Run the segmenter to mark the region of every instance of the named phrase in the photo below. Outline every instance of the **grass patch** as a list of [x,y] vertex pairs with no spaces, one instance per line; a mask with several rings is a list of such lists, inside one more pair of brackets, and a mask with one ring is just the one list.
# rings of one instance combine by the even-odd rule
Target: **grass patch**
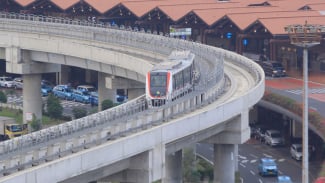
[[16,122],[21,124],[23,120],[22,111],[20,110],[11,109],[7,108],[1,108],[0,112],[0,116],[7,117],[9,117],[15,119]]
[[[0,116],[13,118],[18,123],[22,124],[23,120],[23,114],[22,110],[18,110],[7,108],[1,108],[0,112]],[[44,115],[42,117],[42,125],[47,126],[51,126],[56,125],[69,121],[69,120],[54,119]]]

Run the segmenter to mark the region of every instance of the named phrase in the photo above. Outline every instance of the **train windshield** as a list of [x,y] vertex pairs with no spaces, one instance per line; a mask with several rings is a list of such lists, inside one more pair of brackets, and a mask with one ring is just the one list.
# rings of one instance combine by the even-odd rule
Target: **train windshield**
[[167,73],[151,73],[150,79],[150,83],[151,87],[166,87],[167,79]]

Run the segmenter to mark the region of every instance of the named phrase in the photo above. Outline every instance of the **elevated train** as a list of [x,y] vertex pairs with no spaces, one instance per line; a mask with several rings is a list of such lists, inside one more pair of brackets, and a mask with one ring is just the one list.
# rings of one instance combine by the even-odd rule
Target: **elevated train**
[[189,51],[173,51],[166,60],[156,65],[147,73],[146,78],[146,97],[149,107],[161,106],[187,93],[192,91],[194,88],[194,84],[198,77],[198,73],[195,68],[195,55]]

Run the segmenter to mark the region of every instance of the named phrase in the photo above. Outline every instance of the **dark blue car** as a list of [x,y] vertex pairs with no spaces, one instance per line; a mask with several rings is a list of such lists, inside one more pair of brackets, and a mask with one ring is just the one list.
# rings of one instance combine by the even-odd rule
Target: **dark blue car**
[[72,88],[68,85],[58,85],[54,87],[52,91],[54,96],[58,97],[59,98],[67,100],[71,100],[73,99],[72,94]]
[[93,106],[98,106],[98,93],[96,92],[90,92],[90,104]]
[[52,87],[47,85],[41,84],[41,92],[42,96],[47,96],[50,95],[48,94],[52,92]]
[[276,163],[274,159],[270,158],[261,158],[259,162],[258,169],[259,174],[262,176],[266,176],[268,175],[273,176],[277,176],[278,174],[277,164]]
[[85,103],[90,103],[90,96],[88,92],[87,91],[73,90],[72,95],[73,100],[78,102]]

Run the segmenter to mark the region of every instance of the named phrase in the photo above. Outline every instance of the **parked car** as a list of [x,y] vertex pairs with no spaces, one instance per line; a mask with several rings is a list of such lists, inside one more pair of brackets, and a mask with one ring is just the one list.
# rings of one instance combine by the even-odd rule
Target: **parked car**
[[41,88],[41,96],[44,97],[48,96],[49,94],[48,90],[43,88]]
[[90,92],[90,104],[93,106],[98,106],[98,93],[96,92]]
[[[302,160],[303,150],[302,144],[298,143],[300,144],[292,144],[290,147],[290,153],[292,158],[298,160],[296,161],[300,161]],[[308,148],[309,151],[308,154],[309,159],[311,159],[313,154],[314,154],[315,148],[313,145],[309,145]]]
[[13,79],[10,77],[2,76],[4,77],[0,77],[0,86],[3,87],[9,88],[13,87],[14,83]]
[[286,72],[286,71],[283,66],[280,62],[272,61],[263,61],[265,62],[261,62],[260,64],[262,67],[264,71],[266,76],[277,77],[283,77],[287,75]]
[[118,95],[117,93],[116,97],[116,101],[119,103],[122,103],[127,101],[128,99],[128,97],[124,95]]
[[97,90],[94,86],[90,85],[80,85],[76,87],[76,90],[86,92],[88,92],[88,94],[91,92],[96,92]]
[[282,175],[277,177],[278,182],[276,183],[292,183],[292,181],[290,177],[285,175]]
[[278,170],[276,162],[275,163],[274,159],[268,158],[261,158],[259,161],[258,167],[258,171],[261,176],[265,176],[270,175],[277,176],[278,174]]
[[283,145],[285,144],[284,139],[285,138],[281,135],[280,131],[276,130],[266,130],[264,138],[265,138],[265,144],[272,146],[276,146]]
[[257,122],[251,122],[249,123],[250,131],[250,136],[251,138],[255,138],[257,134],[257,130],[259,126],[260,128],[261,124]]
[[298,161],[302,160],[302,144],[292,144],[290,148],[290,153],[292,158],[296,159]]
[[59,98],[67,100],[71,100],[73,99],[72,94],[73,88],[71,86],[67,85],[58,85],[54,87],[52,91],[54,96],[55,96]]
[[256,139],[263,143],[265,142],[265,133],[267,129],[267,127],[262,125],[260,125],[256,127],[255,134],[255,139]]
[[46,80],[42,80],[41,83],[41,87],[44,91],[45,89],[48,94],[52,92],[53,88],[53,84]]
[[20,77],[16,77],[18,78],[14,78],[13,81],[13,87],[16,89],[22,89],[23,87],[23,79]]
[[79,90],[75,89],[77,90],[73,90],[72,95],[72,99],[75,101],[85,103],[90,103],[90,95],[87,91],[83,91]]

